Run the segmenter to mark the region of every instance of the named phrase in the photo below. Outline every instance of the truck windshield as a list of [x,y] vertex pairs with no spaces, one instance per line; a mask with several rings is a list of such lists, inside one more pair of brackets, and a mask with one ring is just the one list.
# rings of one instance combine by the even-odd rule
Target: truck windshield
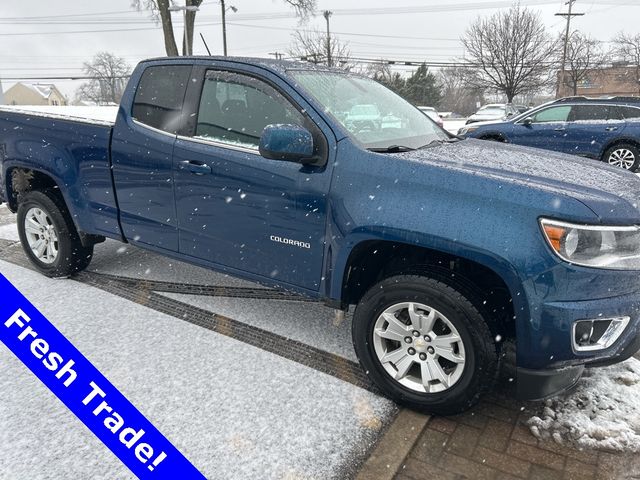
[[322,105],[324,112],[330,114],[349,132],[350,136],[366,148],[380,150],[389,149],[400,146],[410,149],[420,148],[433,142],[447,140],[450,136],[415,107],[393,92],[377,82],[368,78],[346,73],[314,71],[310,70],[296,70],[289,72],[305,90]]

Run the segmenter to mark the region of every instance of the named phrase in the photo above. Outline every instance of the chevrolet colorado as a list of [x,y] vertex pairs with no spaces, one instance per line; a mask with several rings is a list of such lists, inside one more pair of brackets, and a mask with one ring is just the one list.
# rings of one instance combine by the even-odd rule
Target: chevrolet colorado
[[[95,244],[109,237],[195,264],[324,300],[328,306],[344,310],[355,304],[352,329],[354,346],[363,368],[382,392],[404,405],[439,414],[452,414],[470,407],[495,383],[506,340],[516,344],[518,394],[524,398],[544,398],[573,386],[585,367],[620,362],[640,349],[640,182],[635,175],[597,162],[559,153],[453,137],[400,97],[369,78],[305,63],[222,57],[180,57],[142,61],[133,73],[113,124],[0,109],[0,196],[17,215],[18,232],[25,252],[38,270],[49,276],[68,276],[88,267]],[[380,112],[380,122],[348,122],[348,112],[373,106]]]

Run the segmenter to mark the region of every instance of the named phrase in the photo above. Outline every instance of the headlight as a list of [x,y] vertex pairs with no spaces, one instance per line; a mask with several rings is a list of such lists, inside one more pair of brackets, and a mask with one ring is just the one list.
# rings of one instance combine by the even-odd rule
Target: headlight
[[540,223],[546,239],[548,243],[557,255],[564,260],[573,264],[597,268],[634,270],[640,268],[640,227],[634,226],[595,226],[574,224],[547,219],[541,219]]
[[458,134],[459,135],[465,135],[474,131],[478,129],[480,127],[463,127],[459,129]]

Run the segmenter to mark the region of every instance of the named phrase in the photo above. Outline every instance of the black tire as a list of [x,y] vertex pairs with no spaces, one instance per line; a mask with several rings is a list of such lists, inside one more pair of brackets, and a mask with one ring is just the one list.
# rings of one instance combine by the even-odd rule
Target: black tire
[[[57,192],[47,190],[45,191],[31,191],[20,195],[17,214],[18,231],[22,246],[27,256],[36,268],[45,275],[51,277],[67,277],[86,268],[90,263],[93,253],[93,246],[83,247],[74,224],[63,201]],[[47,221],[55,230],[57,238],[57,255],[51,263],[47,263],[39,259],[30,247],[25,228],[25,219],[29,211],[34,208],[38,208],[46,215]]]
[[[611,165],[616,166],[620,168],[624,168],[632,172],[637,172],[640,166],[640,150],[637,145],[630,143],[621,143],[614,145],[606,150],[601,160]],[[625,167],[619,164],[617,166],[614,162],[616,161],[611,157],[617,152],[622,152],[626,151],[633,155],[633,164],[628,168]]]
[[[483,394],[492,389],[499,373],[497,348],[486,322],[471,302],[455,288],[440,281],[420,275],[399,275],[385,279],[368,290],[357,306],[354,315],[352,329],[353,343],[360,362],[370,378],[383,393],[397,402],[410,408],[438,415],[452,415],[465,411],[477,403]],[[387,308],[403,302],[412,302],[421,303],[435,309],[445,315],[458,331],[465,349],[465,361],[461,375],[455,383],[443,391],[431,393],[419,392],[400,383],[385,370],[375,351],[374,342],[374,327],[377,320]]]
[[491,141],[501,143],[506,143],[504,139],[504,138],[494,135],[489,135],[487,136],[479,137],[480,140]]

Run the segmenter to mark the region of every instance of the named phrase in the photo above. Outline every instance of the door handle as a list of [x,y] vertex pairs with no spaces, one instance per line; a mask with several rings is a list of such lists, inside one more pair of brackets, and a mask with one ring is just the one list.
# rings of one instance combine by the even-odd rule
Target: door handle
[[211,168],[209,165],[199,162],[186,160],[179,163],[179,169],[183,170],[187,170],[192,173],[202,175],[211,173]]
[[553,130],[555,131],[565,131],[566,129],[566,127],[562,126],[560,127],[558,127]]
[[618,127],[616,126],[610,126],[605,128],[606,131],[613,131],[618,130]]

